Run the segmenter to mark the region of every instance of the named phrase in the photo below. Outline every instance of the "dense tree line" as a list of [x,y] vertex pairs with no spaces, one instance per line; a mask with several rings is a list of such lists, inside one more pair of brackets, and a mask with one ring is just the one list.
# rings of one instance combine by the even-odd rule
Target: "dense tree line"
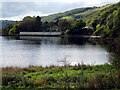
[[42,30],[42,26],[41,17],[37,16],[38,17],[32,17],[29,16],[25,17],[21,22],[20,20],[19,26],[19,30],[22,32],[34,32],[32,31],[37,32],[43,31]]
[[97,19],[93,21],[92,26],[93,26],[95,31],[94,34],[96,35],[100,35],[104,37],[114,37],[112,38],[119,37],[120,35],[120,9],[117,10],[116,9],[113,13],[109,14],[109,12],[107,16],[106,15],[107,12],[103,14],[102,18],[103,17],[107,17],[103,19],[103,18],[99,20]]
[[85,32],[85,29],[82,28],[86,26],[86,25],[84,21],[82,20],[71,20],[61,19],[54,22],[47,22],[47,21],[43,23],[41,21],[41,17],[37,16],[38,17],[33,17],[27,16],[25,17],[24,17],[22,21],[20,21],[15,24],[7,24],[5,28],[2,29],[3,35],[12,35],[19,34],[21,32],[60,32],[70,34],[85,34],[82,32]]
[[15,25],[10,23],[9,23],[5,26],[6,27],[2,29],[2,35],[8,35],[9,34],[9,30]]
[[99,35],[103,37],[104,38],[113,38],[120,37],[120,1],[119,3],[111,5],[108,7],[104,7],[104,9],[103,9],[95,15],[93,16],[95,17],[91,18],[91,20],[90,24],[93,28],[94,29],[94,33],[92,34],[96,35]]

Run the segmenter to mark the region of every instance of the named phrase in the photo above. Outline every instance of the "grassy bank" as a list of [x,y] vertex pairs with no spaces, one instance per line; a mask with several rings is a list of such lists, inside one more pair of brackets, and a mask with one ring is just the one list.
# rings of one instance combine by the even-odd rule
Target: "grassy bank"
[[2,68],[3,73],[2,74],[2,86],[3,90],[5,88],[120,88],[120,70],[116,70],[113,66],[108,64],[103,64],[105,65],[88,66],[84,65],[70,66],[64,66],[60,67],[56,66],[45,67],[37,66],[30,66],[25,68],[21,68],[11,67]]

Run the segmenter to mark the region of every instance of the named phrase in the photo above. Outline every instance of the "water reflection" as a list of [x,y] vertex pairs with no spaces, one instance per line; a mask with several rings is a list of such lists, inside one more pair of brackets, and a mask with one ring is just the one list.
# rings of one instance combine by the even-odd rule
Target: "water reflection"
[[84,38],[70,38],[52,37],[28,37],[23,36],[19,37],[11,37],[14,39],[12,39],[9,37],[0,37],[2,40],[0,43],[2,43],[2,56],[0,57],[4,58],[1,60],[3,61],[1,65],[2,66],[14,66],[23,67],[31,65],[39,65],[43,66],[58,65],[64,65],[59,62],[61,60],[65,60],[63,59],[67,56],[70,56],[66,58],[67,63],[71,63],[71,65],[73,65],[79,63],[84,62],[84,64],[96,65],[97,64],[103,64],[107,62],[109,58],[108,59],[109,54],[101,43],[103,43],[102,41],[88,40],[87,38],[83,39]]

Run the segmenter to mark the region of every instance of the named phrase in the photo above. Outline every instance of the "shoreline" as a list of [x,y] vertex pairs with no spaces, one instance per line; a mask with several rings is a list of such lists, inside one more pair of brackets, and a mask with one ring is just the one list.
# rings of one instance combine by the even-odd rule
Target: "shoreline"
[[97,36],[85,35],[2,35],[3,37],[6,36],[17,36],[15,37],[24,36],[31,36],[34,37],[32,36],[37,37],[39,36],[40,37],[73,37],[86,38],[94,38],[101,39],[101,36]]
[[108,65],[112,65],[109,63],[106,63],[102,64],[93,65],[87,64],[81,64],[69,65],[70,64],[66,65],[60,65],[62,66],[57,65],[59,66],[55,65],[46,66],[36,65],[30,65],[21,67],[17,66],[10,66],[0,67],[0,69],[5,68],[22,68],[20,69],[25,68],[38,67],[46,68],[55,67],[60,67],[58,68],[65,67],[70,67],[83,66],[93,66],[91,67],[95,66],[94,67],[98,66],[102,66],[107,64]]

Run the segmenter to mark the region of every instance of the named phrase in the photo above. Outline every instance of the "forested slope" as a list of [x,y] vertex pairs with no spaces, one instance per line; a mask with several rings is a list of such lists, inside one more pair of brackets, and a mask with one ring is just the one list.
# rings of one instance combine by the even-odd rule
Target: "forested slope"
[[101,7],[92,7],[82,8],[76,9],[62,13],[52,15],[44,17],[41,19],[44,21],[46,20],[53,21],[61,19],[82,19],[86,22],[87,26],[92,26],[94,30],[94,33],[92,34],[96,35],[100,35],[104,37],[116,37],[120,36],[120,2],[118,2],[118,3],[106,5]]

